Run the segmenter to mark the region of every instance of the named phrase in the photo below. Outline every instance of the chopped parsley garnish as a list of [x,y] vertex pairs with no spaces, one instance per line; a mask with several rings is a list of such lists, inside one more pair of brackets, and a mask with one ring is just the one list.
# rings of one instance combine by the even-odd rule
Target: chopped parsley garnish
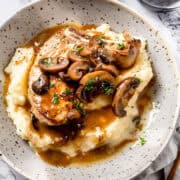
[[95,80],[96,82],[95,78],[93,78],[89,79],[89,80],[86,84],[84,88],[86,92],[87,91],[90,91],[94,88]]
[[142,118],[138,117],[134,120],[136,125],[137,126],[140,124],[141,120],[141,119]]
[[37,119],[33,113],[31,116],[32,124],[35,130],[38,130],[39,129]]
[[52,81],[50,81],[49,86],[50,88],[55,86],[55,83]]
[[104,94],[108,95],[112,95],[114,91],[114,88],[110,86],[112,85],[108,82],[106,81],[102,83],[102,89]]
[[120,49],[124,48],[124,42],[123,41],[119,43],[118,44],[118,49]]
[[54,104],[58,104],[59,102],[59,96],[55,93],[54,93],[52,101]]
[[31,120],[34,121],[36,120],[36,118],[34,114],[31,114]]
[[112,95],[113,93],[113,89],[109,87],[107,87],[103,89],[103,92],[107,95]]
[[102,34],[101,39],[105,39],[105,36],[103,35]]
[[80,57],[84,60],[90,60],[86,57]]
[[69,27],[68,23],[66,26],[65,24],[65,28],[68,28]]
[[52,58],[43,58],[45,59],[40,59],[42,60],[40,61],[48,67],[52,64]]
[[77,100],[75,103],[75,107],[79,112],[81,114],[84,116],[86,115],[86,111],[81,107],[81,103],[80,100]]
[[96,37],[96,41],[98,41],[98,44],[102,47],[104,47],[105,43],[103,40],[105,37],[106,36],[102,36],[100,37]]
[[80,52],[85,48],[81,46],[75,49],[78,50],[76,51]]
[[140,141],[141,145],[143,145],[147,142],[144,137],[140,137]]
[[72,94],[72,90],[67,88],[66,87],[64,94],[66,95],[68,95]]

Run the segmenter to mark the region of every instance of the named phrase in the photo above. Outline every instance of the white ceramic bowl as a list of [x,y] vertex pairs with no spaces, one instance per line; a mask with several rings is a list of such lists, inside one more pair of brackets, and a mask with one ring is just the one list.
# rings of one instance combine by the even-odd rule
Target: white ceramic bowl
[[16,135],[16,131],[12,121],[8,118],[3,101],[2,95],[0,101],[1,110],[0,115],[0,149],[3,159],[11,165],[16,170],[28,178],[41,180],[52,179],[79,179],[127,179],[132,178],[140,173],[154,161],[166,145],[172,134],[176,123],[179,110],[179,89],[175,62],[169,53],[167,48],[160,36],[158,31],[152,27],[144,20],[142,16],[138,15],[117,1],[108,0],[76,0],[72,1],[58,0],[42,0],[28,6],[23,9],[16,14],[0,28],[0,80],[1,78],[0,89],[2,94],[4,80],[3,69],[14,52],[15,48],[23,44],[37,33],[47,27],[68,21],[77,21],[83,23],[92,23],[96,24],[109,23],[114,30],[119,31],[124,29],[128,29],[136,36],[145,37],[148,41],[148,47],[149,55],[152,60],[154,71],[157,76],[157,80],[153,90],[153,100],[155,105],[150,115],[148,126],[144,133],[147,143],[142,147],[138,141],[131,148],[125,148],[122,152],[108,160],[103,162],[86,167],[78,168],[70,168],[54,167],[45,163],[38,157],[34,153],[26,142]]

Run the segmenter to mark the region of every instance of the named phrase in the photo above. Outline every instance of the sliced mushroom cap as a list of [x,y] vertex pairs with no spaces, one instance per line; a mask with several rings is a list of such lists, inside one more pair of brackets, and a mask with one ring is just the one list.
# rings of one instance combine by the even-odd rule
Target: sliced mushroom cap
[[100,63],[101,63],[101,60],[100,55],[98,50],[96,51],[91,54],[89,59],[92,65],[93,67],[94,65],[94,67]]
[[67,73],[68,75],[71,79],[76,81],[77,80],[81,79],[84,73],[85,74],[87,71],[88,73],[89,65],[87,61],[80,61],[78,62],[74,62],[69,68]]
[[92,53],[90,48],[89,48],[87,44],[81,44],[76,48],[80,48],[79,54],[84,57],[91,55],[91,53]]
[[122,81],[118,87],[117,86],[117,90],[113,99],[112,106],[112,108],[115,114],[118,116],[122,117],[126,115],[126,111],[123,109],[127,106],[128,102],[133,95],[134,95],[135,91],[135,90],[139,85],[140,84],[140,80],[139,79],[134,77],[130,77]]
[[105,71],[97,71],[86,74],[80,81],[80,85],[76,92],[77,97],[83,101],[87,102],[91,102],[95,97],[101,94],[111,95],[114,93],[115,81],[114,77],[109,73]]
[[71,109],[68,114],[67,116],[68,120],[71,120],[78,119],[82,116],[81,115],[77,109]]
[[106,80],[112,82],[114,84],[115,84],[115,80],[113,76],[109,73],[105,71],[97,71],[89,73],[88,73],[84,76],[83,77],[80,81],[81,86],[82,85],[86,85],[87,82],[91,79],[100,80],[98,81]]
[[101,46],[103,42],[100,38],[99,36],[95,35],[92,37],[91,38],[89,41],[89,47],[94,51],[95,51]]
[[44,58],[39,60],[39,65],[42,70],[46,72],[55,73],[63,70],[67,68],[69,64],[69,60],[65,58],[60,57],[54,58],[48,57],[50,58]]
[[81,61],[88,61],[77,53],[78,52],[71,50],[73,51],[69,51],[67,55],[67,58],[72,61],[74,62]]
[[117,75],[118,77],[119,72],[117,68],[113,65],[108,65],[101,63],[97,65],[95,69],[96,71],[101,70],[109,72],[110,74],[116,77]]
[[121,68],[129,68],[133,66],[139,53],[140,45],[141,45],[141,41],[139,40],[133,40],[131,46],[130,44],[128,55],[124,55],[121,53],[121,49],[120,51],[116,51],[114,54],[115,59],[116,59],[115,63]]
[[41,75],[37,80],[32,83],[32,89],[36,94],[41,95],[42,95],[48,92],[49,84],[49,80],[47,76],[45,75]]

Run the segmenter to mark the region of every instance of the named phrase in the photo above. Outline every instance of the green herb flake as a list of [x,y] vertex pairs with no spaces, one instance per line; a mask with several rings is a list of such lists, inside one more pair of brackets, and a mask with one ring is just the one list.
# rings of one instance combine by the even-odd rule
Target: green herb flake
[[101,39],[105,39],[105,36],[103,35],[102,34]]
[[140,137],[140,141],[141,145],[143,145],[147,142],[145,138],[144,137]]
[[32,113],[31,118],[32,121],[36,121],[36,118],[34,114],[33,115]]
[[59,102],[59,96],[55,93],[54,93],[52,101],[54,104],[58,104]]
[[135,123],[137,127],[140,123],[141,121],[141,118],[139,117],[135,119]]
[[77,100],[75,106],[75,107],[80,113],[81,114],[84,116],[86,115],[86,111],[81,107],[81,103],[80,100]]
[[72,94],[72,90],[67,88],[66,87],[64,94],[66,95],[68,95]]
[[81,46],[75,49],[78,50],[76,51],[80,52],[85,48]]
[[103,90],[104,94],[108,95],[112,95],[114,91],[111,87],[105,87]]
[[112,95],[114,93],[114,89],[109,82],[106,81],[102,83],[102,89],[104,94],[108,95]]
[[37,119],[33,113],[31,116],[32,124],[35,130],[38,130],[39,129]]
[[88,61],[86,60],[90,60],[86,57],[81,57],[82,59]]
[[118,49],[123,49],[124,47],[124,42],[123,41],[119,43],[118,44]]
[[98,41],[102,39],[99,37],[95,37],[96,41]]
[[96,78],[93,78],[89,79],[89,80],[86,84],[84,88],[86,92],[87,91],[90,91],[94,88],[94,84],[96,80],[94,79]]
[[51,88],[55,86],[55,82],[51,81],[50,80],[49,87]]
[[45,64],[48,68],[52,63],[52,58],[45,58],[41,60],[43,64]]

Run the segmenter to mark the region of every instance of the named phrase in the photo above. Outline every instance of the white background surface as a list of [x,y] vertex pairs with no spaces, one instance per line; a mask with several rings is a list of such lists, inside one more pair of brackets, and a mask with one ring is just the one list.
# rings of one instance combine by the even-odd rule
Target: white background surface
[[[172,43],[173,47],[173,51],[179,52],[180,48],[180,9],[175,10],[170,12],[154,12],[143,6],[136,0],[120,0],[120,1],[125,3],[130,7],[131,7],[148,18],[152,22],[165,34],[165,36],[169,43]],[[0,0],[0,25],[1,25],[10,17],[17,11],[27,4],[35,1],[37,0]],[[16,173],[10,168],[4,162],[0,160],[0,180],[24,180],[24,178]],[[178,53],[176,53],[177,57],[178,60],[179,58]],[[180,68],[180,61],[178,62],[179,66],[179,70]],[[172,38],[170,37],[172,34]]]

